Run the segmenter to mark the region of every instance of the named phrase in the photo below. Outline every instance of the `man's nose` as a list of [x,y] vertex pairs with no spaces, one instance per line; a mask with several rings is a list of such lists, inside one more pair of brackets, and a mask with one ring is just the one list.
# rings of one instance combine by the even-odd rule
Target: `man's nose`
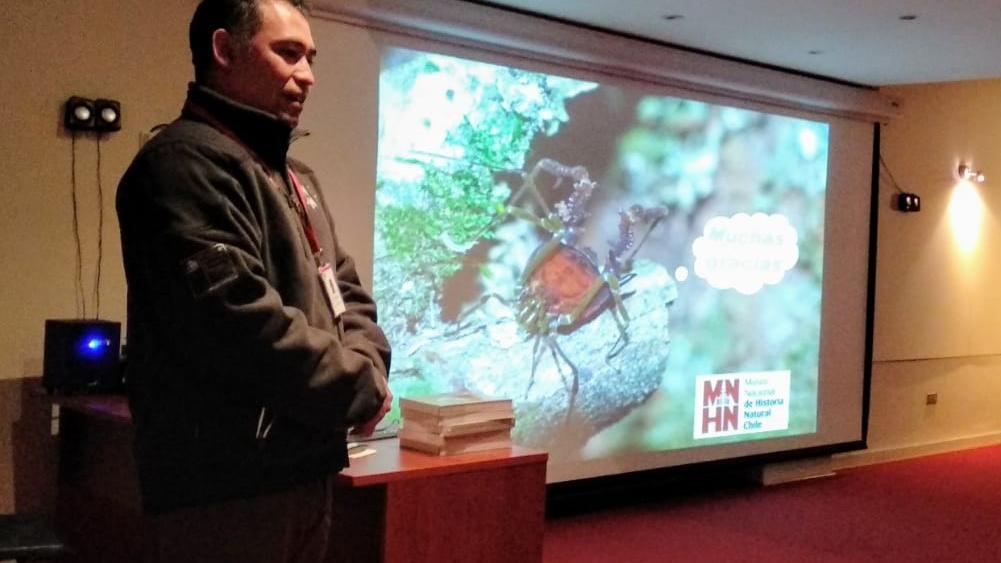
[[299,85],[305,87],[310,87],[315,84],[315,78],[311,66],[306,58],[302,58],[297,63],[294,71],[293,76]]

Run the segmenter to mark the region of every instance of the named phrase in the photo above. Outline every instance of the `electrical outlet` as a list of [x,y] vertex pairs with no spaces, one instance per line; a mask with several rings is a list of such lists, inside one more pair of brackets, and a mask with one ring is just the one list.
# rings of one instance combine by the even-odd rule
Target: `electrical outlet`
[[50,412],[51,413],[50,420],[50,436],[58,436],[60,432],[60,416],[61,408],[59,404],[52,404]]
[[938,394],[936,393],[930,393],[926,395],[926,405],[936,405],[938,402]]

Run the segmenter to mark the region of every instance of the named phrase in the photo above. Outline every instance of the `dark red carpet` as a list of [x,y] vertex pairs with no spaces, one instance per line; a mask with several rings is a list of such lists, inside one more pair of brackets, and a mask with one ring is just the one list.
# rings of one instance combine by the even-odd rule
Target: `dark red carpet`
[[811,562],[834,563],[877,562],[912,563],[986,562],[1001,563],[1001,445],[840,471],[836,476],[765,488],[751,488],[683,495],[653,502],[547,519],[544,563],[742,562]]

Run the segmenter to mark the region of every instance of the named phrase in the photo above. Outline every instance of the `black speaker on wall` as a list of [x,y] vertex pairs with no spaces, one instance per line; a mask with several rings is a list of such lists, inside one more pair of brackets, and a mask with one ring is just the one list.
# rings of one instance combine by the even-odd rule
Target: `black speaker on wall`
[[120,346],[121,324],[117,322],[92,319],[51,319],[45,321],[45,334],[43,366],[43,384],[50,393],[73,394],[114,392],[122,387],[122,371],[120,365]]

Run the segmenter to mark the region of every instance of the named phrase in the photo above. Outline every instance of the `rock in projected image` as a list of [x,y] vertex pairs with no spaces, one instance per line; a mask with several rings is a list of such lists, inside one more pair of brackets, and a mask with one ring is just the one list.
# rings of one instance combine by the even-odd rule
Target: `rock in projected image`
[[[663,266],[647,260],[636,260],[623,302],[629,320],[627,343],[622,343],[618,322],[609,310],[569,334],[552,336],[559,352],[527,332],[517,317],[518,311],[495,299],[465,317],[466,329],[420,350],[455,372],[465,374],[463,387],[487,394],[516,398],[518,419],[514,434],[520,444],[547,448],[552,455],[579,455],[579,450],[591,436],[619,420],[646,401],[660,386],[669,356],[669,305],[677,296],[676,285]],[[569,368],[567,360],[573,363],[576,373]],[[614,356],[608,354],[618,348]]]
[[[667,354],[667,304],[675,300],[675,283],[660,264],[632,259],[648,234],[663,218],[666,210],[633,205],[619,212],[618,236],[611,241],[604,261],[593,249],[579,243],[589,217],[588,202],[597,186],[583,166],[569,166],[543,158],[525,176],[522,184],[509,200],[506,213],[508,227],[533,227],[532,236],[507,238],[500,229],[489,257],[529,256],[514,272],[502,273],[509,267],[493,261],[483,266],[490,280],[509,279],[509,285],[496,285],[460,314],[459,327],[449,335],[447,347],[461,352],[454,357],[442,348],[435,354],[454,366],[471,362],[466,385],[487,393],[519,397],[519,416],[526,412],[532,423],[516,432],[520,442],[550,447],[558,435],[561,446],[576,451],[591,434],[614,422],[648,398],[658,388]],[[552,206],[545,199],[553,193],[565,194]]]
[[774,285],[780,283],[785,275],[796,263],[799,257],[797,233],[785,216],[775,215],[738,213],[730,217],[715,217],[706,222],[702,235],[693,242],[692,249],[695,259],[695,274],[717,289],[733,289],[745,295],[755,294],[765,285]]

